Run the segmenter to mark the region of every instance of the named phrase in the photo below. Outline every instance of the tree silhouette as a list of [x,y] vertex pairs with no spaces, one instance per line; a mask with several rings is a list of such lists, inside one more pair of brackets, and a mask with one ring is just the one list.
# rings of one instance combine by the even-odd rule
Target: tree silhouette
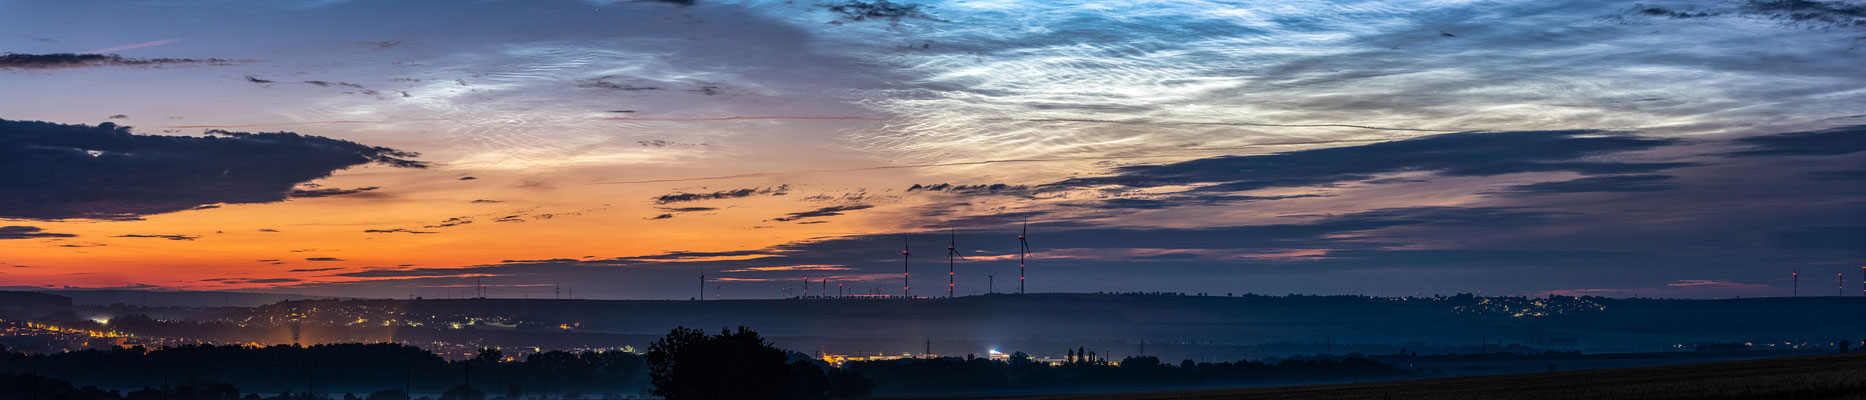
[[866,399],[871,396],[875,383],[858,373],[844,369],[835,369],[827,372],[828,390],[825,396],[831,400],[853,400]]
[[[646,357],[654,394],[673,400],[778,399],[795,398],[792,388],[793,370],[785,362],[787,357],[784,351],[773,346],[755,332],[743,327],[733,331],[723,330],[719,335],[708,335],[701,330],[677,327],[664,337],[653,342]],[[822,398],[819,391],[815,398]]]
[[492,364],[500,362],[504,357],[502,351],[496,348],[481,348],[476,356],[471,360],[476,364]]
[[372,393],[366,397],[366,400],[410,400],[410,396],[401,390],[397,389],[392,389],[390,390],[384,390]]
[[790,377],[787,398],[794,399],[823,400],[830,387],[828,380],[825,376],[822,369],[808,361],[799,360],[789,364],[790,370]]
[[452,388],[443,393],[440,399],[443,400],[485,400],[484,392],[469,387],[463,384]]

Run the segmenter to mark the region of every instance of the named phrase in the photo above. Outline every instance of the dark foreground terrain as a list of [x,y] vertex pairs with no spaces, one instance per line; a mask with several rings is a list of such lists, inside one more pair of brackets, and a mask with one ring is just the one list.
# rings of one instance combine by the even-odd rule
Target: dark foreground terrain
[[1784,358],[1685,365],[1474,377],[1305,386],[1045,397],[1041,399],[1251,399],[1255,400],[1340,399],[1866,399],[1866,354],[1849,354]]

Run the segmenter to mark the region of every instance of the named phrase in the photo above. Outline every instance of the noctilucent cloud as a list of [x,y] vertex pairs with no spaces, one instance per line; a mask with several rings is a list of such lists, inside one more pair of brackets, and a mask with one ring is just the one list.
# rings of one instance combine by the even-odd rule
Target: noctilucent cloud
[[769,298],[808,279],[842,283],[854,293],[900,294],[902,241],[914,248],[915,295],[934,295],[949,241],[967,256],[956,264],[959,295],[1016,290],[1018,232],[1028,223],[1030,292],[1135,291],[1404,295],[1467,292],[1700,298],[1790,295],[1798,271],[1800,295],[1861,294],[1866,254],[1866,6],[1856,1],[1344,1],[1320,2],[1124,1],[447,1],[161,1],[0,2],[0,205],[0,286],[266,291],[366,297],[451,296],[482,283],[496,297],[551,297],[561,284],[583,298],[689,298],[702,272],[725,298]]

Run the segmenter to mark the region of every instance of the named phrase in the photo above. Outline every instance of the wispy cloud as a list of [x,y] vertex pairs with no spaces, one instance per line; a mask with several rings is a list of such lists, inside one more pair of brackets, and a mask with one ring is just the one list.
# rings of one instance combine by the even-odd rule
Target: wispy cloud
[[774,218],[771,220],[785,222],[813,218],[820,218],[824,217],[844,215],[845,212],[869,209],[875,207],[872,205],[844,205],[824,207],[812,210],[792,213],[782,217]]
[[113,237],[128,238],[154,238],[171,240],[176,241],[192,241],[198,239],[199,236],[184,235],[176,234],[127,234],[123,235],[118,235]]
[[1745,283],[1739,283],[1726,280],[1679,280],[1666,284],[1666,286],[1675,287],[1713,287],[1736,288],[1764,288],[1768,285]]
[[33,226],[0,226],[0,240],[15,239],[50,238],[54,238],[75,237],[76,235],[70,234],[47,232],[41,228]]
[[839,265],[789,265],[785,266],[764,266],[725,270],[720,272],[734,273],[739,272],[761,272],[784,271],[839,271],[852,270],[852,268]]
[[654,198],[655,204],[663,204],[709,200],[731,199],[748,197],[756,195],[764,195],[781,196],[789,193],[790,185],[779,185],[781,186],[758,188],[749,188],[698,193],[674,193],[661,195]]

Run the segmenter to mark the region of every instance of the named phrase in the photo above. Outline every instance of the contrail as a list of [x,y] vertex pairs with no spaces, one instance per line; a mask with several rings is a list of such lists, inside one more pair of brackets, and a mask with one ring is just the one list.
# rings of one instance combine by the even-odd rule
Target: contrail
[[776,175],[866,171],[873,170],[901,169],[1002,163],[1070,161],[1100,158],[1087,157],[1085,158],[1053,159],[1030,159],[992,160],[963,162],[865,167],[838,169],[804,170],[800,171],[753,173],[704,177],[659,179],[653,180],[625,181],[609,181],[588,183],[583,185],[626,184],[632,184],[716,180]]
[[374,121],[349,120],[284,123],[253,124],[239,125],[193,125],[167,126],[166,128],[186,129],[189,128],[241,128],[264,127],[340,124],[394,123],[401,122],[426,121],[444,121],[448,119],[430,118],[423,119],[386,120]]
[[[1427,129],[1384,127],[1344,124],[1277,124],[1234,122],[1184,122],[1162,121],[1136,121],[1081,119],[1039,119],[991,118],[982,120],[991,121],[1039,122],[1070,122],[1151,125],[1210,125],[1233,126],[1294,127],[1342,127],[1375,130],[1428,132],[1447,132],[1468,131],[1464,129]],[[874,121],[895,120],[899,118],[852,116],[732,116],[726,117],[676,118],[618,117],[607,117],[593,118],[591,120],[616,121],[702,122],[750,120],[847,120]],[[409,119],[403,120],[361,121],[351,120],[239,125],[197,125],[169,126],[166,128],[233,128],[334,124],[389,123],[412,121],[440,121],[444,119]]]
[[173,38],[120,46],[81,52],[77,54],[100,54],[132,49],[156,46],[176,43],[182,39],[178,38]]
[[[637,184],[720,180],[763,176],[865,171],[940,167],[1011,163],[1065,162],[1092,160],[1115,160],[1177,157],[1173,155],[1142,155],[1140,156],[1102,156],[1035,159],[1009,159],[920,164],[896,165],[833,169],[808,170],[781,172],[766,172],[700,177],[626,181],[607,181],[587,183],[579,186],[618,184]],[[1202,151],[1244,149],[1271,146],[1280,146],[1387,141],[1392,139],[1357,139],[1348,140],[1269,143],[1245,146],[1198,148],[1185,149]]]
[[[1427,129],[1386,127],[1346,124],[1282,124],[1239,122],[1190,122],[1168,121],[1122,120],[1078,119],[1054,118],[1043,119],[1035,118],[986,118],[982,121],[1043,122],[1068,122],[1149,125],[1206,125],[1229,126],[1286,127],[1335,127],[1393,131],[1444,132],[1466,131],[1463,129]],[[850,116],[734,116],[730,117],[676,118],[610,117],[593,118],[597,120],[628,121],[704,122],[713,121],[754,120],[865,120],[875,121],[901,119],[896,118]]]
[[1437,132],[1450,132],[1467,131],[1464,129],[1425,129],[1385,127],[1345,124],[1282,124],[1235,122],[1186,122],[1164,121],[1124,120],[1074,119],[1055,118],[1045,119],[994,118],[985,120],[1028,122],[1075,122],[1113,124],[1164,125],[1204,125],[1237,126],[1280,127],[1341,127],[1374,130],[1402,131]]
[[888,120],[893,118],[887,118],[852,116],[733,116],[727,117],[687,118],[652,118],[630,117],[609,117],[593,118],[597,120],[624,121],[656,121],[679,122],[725,121],[742,120]]

